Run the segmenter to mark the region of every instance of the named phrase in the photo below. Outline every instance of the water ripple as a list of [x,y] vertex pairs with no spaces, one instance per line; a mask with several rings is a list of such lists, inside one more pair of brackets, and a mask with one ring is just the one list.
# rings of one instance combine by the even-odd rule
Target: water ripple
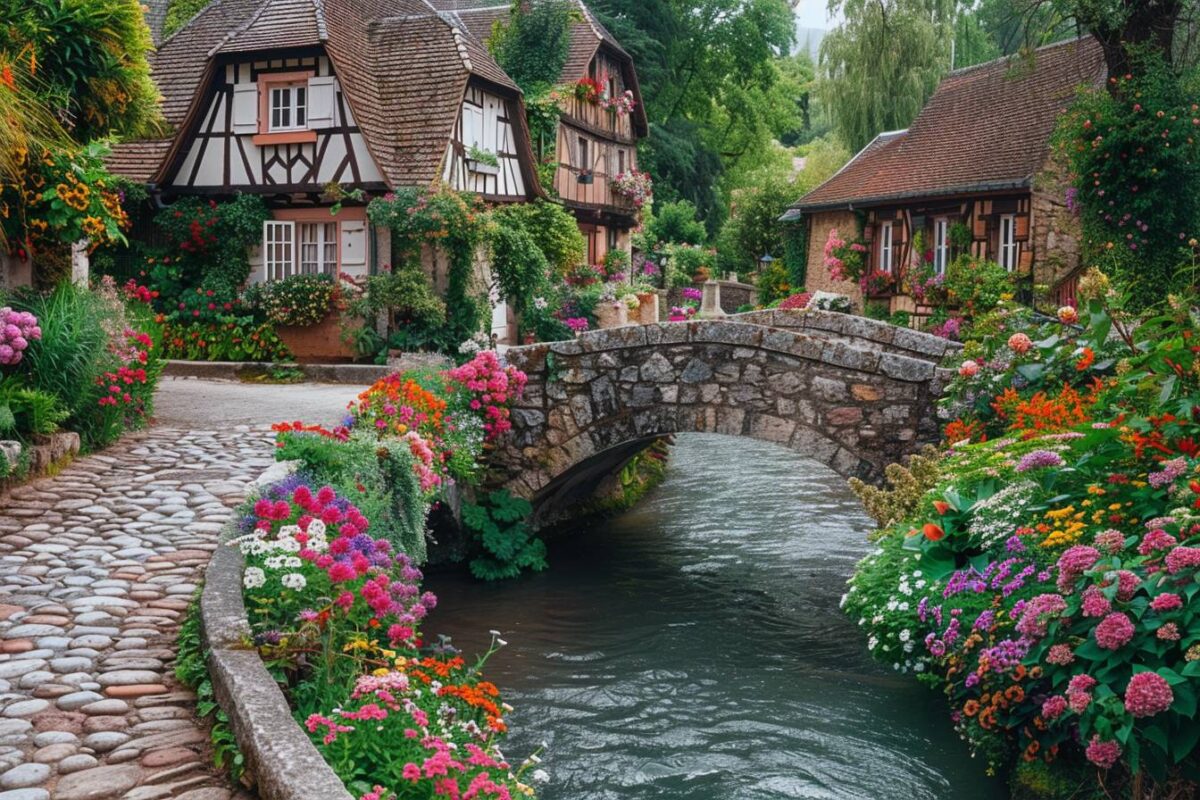
[[517,709],[507,750],[515,756],[549,741],[545,764],[553,779],[540,795],[545,800],[776,800],[997,800],[1005,795],[950,731],[941,697],[868,661],[861,633],[836,607],[854,563],[867,549],[864,534],[872,527],[840,478],[782,448],[719,436],[681,435],[665,483],[638,507],[609,522],[572,532],[552,545],[550,571],[497,586],[441,575],[429,583],[442,599],[430,622],[431,630],[448,633],[468,652],[486,648],[488,628],[502,628],[511,645],[494,658],[487,670]]

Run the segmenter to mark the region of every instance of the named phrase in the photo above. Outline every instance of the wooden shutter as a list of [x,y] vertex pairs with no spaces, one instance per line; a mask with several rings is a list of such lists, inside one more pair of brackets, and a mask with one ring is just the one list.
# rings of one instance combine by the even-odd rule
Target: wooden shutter
[[366,265],[367,248],[365,222],[361,220],[346,220],[341,222],[341,252],[340,262],[343,267],[362,267]]
[[1024,241],[1028,240],[1029,234],[1029,216],[1026,214],[1018,214],[1015,219],[1015,237],[1017,241]]
[[234,134],[253,134],[258,132],[259,128],[258,120],[259,100],[259,93],[257,84],[235,84],[233,88],[232,107],[232,126]]
[[330,128],[335,124],[335,105],[336,80],[333,76],[311,77],[308,82],[308,108],[307,113],[308,125],[310,129]]

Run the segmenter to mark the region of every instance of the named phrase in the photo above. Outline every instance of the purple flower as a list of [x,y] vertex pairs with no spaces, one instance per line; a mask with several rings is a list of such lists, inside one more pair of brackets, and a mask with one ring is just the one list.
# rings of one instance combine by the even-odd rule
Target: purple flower
[[1155,488],[1160,488],[1168,486],[1185,473],[1187,469],[1185,458],[1180,457],[1164,463],[1161,471],[1151,472],[1148,475],[1148,480],[1151,486]]
[[1043,450],[1034,450],[1021,458],[1016,468],[1016,472],[1025,472],[1034,469],[1052,467],[1062,467],[1065,463],[1061,456],[1053,451]]

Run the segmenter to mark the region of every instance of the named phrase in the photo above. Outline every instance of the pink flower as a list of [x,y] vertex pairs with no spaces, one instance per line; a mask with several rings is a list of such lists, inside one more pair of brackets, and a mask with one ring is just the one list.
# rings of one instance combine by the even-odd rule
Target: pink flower
[[1067,665],[1074,661],[1075,657],[1073,652],[1069,645],[1063,644],[1057,644],[1050,647],[1047,653],[1046,658],[1047,663],[1058,665]]
[[1009,348],[1015,353],[1019,355],[1025,354],[1032,348],[1033,344],[1031,339],[1027,334],[1018,332],[1013,334],[1009,338],[1007,343]]
[[1166,557],[1167,572],[1174,575],[1182,570],[1200,566],[1200,548],[1195,547],[1179,546],[1171,550]]
[[404,765],[402,772],[402,778],[415,782],[420,780],[421,776],[421,770],[415,763],[409,762]]
[[1067,607],[1066,601],[1060,595],[1049,593],[1036,596],[1029,601],[1016,625],[1016,630],[1028,637],[1035,639],[1040,638],[1046,635],[1050,623],[1058,620]]
[[1124,613],[1114,612],[1105,617],[1095,628],[1095,638],[1099,646],[1105,649],[1116,650],[1128,643],[1134,634],[1134,625]]
[[968,379],[976,376],[980,370],[980,366],[976,361],[968,359],[961,364],[958,370],[959,377],[968,378]]
[[1094,735],[1086,748],[1086,757],[1094,764],[1105,769],[1111,768],[1118,760],[1122,753],[1122,747],[1115,741],[1101,741],[1098,735]]
[[1174,701],[1172,689],[1165,678],[1154,672],[1139,672],[1131,678],[1126,690],[1124,703],[1126,710],[1135,717],[1145,717],[1152,716],[1168,709]]
[[1149,555],[1153,552],[1170,548],[1177,544],[1176,538],[1164,530],[1160,528],[1149,531],[1138,545],[1137,552],[1141,555]]
[[1060,556],[1057,562],[1059,573],[1057,584],[1060,591],[1064,593],[1070,593],[1077,578],[1093,566],[1100,557],[1100,553],[1096,548],[1085,545],[1076,545],[1064,551]]
[[1124,548],[1124,543],[1125,537],[1120,531],[1109,529],[1096,534],[1093,540],[1095,546],[1104,552],[1111,554],[1115,554]]
[[1150,608],[1155,611],[1162,612],[1174,610],[1182,607],[1183,603],[1182,599],[1178,594],[1170,593],[1164,593],[1156,596],[1150,601]]
[[1168,622],[1159,627],[1156,631],[1156,637],[1165,641],[1177,641],[1182,637],[1175,622]]
[[1099,588],[1095,586],[1090,586],[1084,591],[1082,599],[1081,608],[1082,614],[1087,617],[1102,617],[1108,614],[1112,609],[1111,603]]
[[1071,306],[1061,306],[1057,312],[1057,316],[1060,322],[1064,324],[1076,324],[1079,320],[1079,315],[1077,309]]
[[1068,707],[1067,701],[1062,695],[1054,695],[1049,698],[1043,703],[1041,711],[1043,718],[1048,721],[1056,719],[1064,713]]

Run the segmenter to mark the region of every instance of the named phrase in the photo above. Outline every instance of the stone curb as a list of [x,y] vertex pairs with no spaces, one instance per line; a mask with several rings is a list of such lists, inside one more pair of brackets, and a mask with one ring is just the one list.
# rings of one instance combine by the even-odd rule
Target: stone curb
[[216,699],[227,715],[245,762],[247,773],[255,779],[257,792],[262,800],[353,800],[352,796],[293,718],[284,695],[255,650],[246,646],[250,630],[242,598],[242,574],[244,562],[240,551],[227,545],[224,536],[207,568],[200,603],[202,645],[208,652],[208,668]]
[[267,362],[207,362],[176,360],[166,360],[163,372],[165,376],[233,380],[237,380],[241,377],[261,374],[275,367],[293,368],[302,371],[307,381],[324,383],[368,385],[396,370],[392,367],[368,364],[274,364]]

